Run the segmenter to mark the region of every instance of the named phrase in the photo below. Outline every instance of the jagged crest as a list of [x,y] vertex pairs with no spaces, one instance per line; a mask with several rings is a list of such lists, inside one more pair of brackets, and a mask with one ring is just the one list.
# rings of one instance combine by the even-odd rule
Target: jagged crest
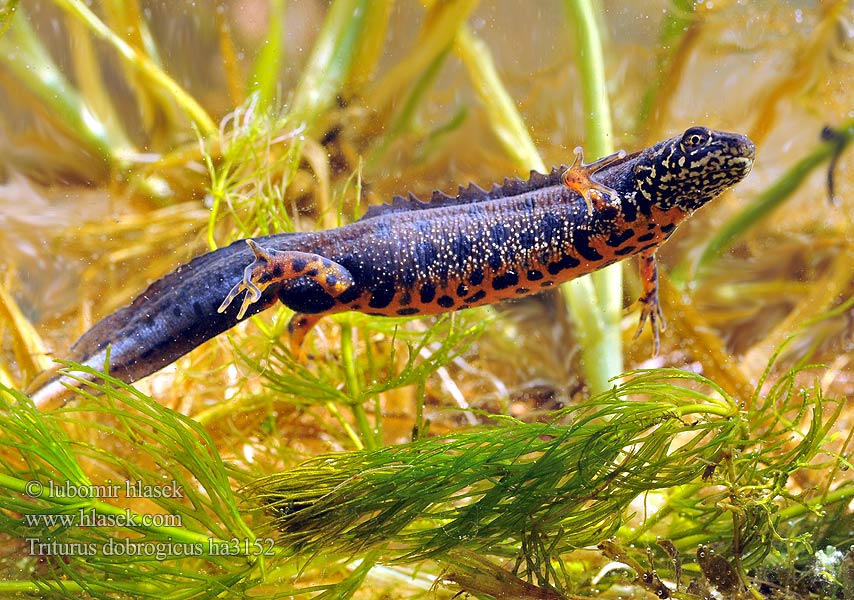
[[398,195],[393,196],[392,203],[370,206],[359,220],[364,220],[387,214],[477,203],[515,196],[532,191],[561,184],[561,176],[566,169],[565,165],[553,168],[549,174],[542,174],[532,170],[528,179],[524,180],[517,178],[506,178],[502,185],[494,184],[492,189],[488,191],[474,184],[470,184],[466,187],[460,186],[457,196],[451,196],[437,190],[433,192],[431,199],[426,202],[421,200],[411,193],[406,197]]

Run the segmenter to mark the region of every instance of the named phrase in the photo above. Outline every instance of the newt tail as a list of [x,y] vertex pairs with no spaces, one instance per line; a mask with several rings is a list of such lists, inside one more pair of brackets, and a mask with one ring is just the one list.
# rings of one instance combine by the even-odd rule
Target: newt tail
[[[529,180],[509,179],[487,191],[471,184],[452,197],[436,191],[429,202],[396,196],[391,204],[371,207],[359,221],[334,229],[310,233],[278,234],[235,243],[195,259],[155,283],[131,304],[99,322],[72,347],[70,360],[103,369],[109,348],[109,373],[128,383],[154,372],[242,320],[280,301],[296,312],[289,325],[292,351],[299,356],[304,338],[323,315],[352,310],[386,316],[429,315],[493,303],[536,293],[637,254],[640,258],[643,285],[641,325],[649,321],[657,351],[660,330],[665,325],[658,302],[655,253],[685,218],[749,174],[755,154],[754,144],[742,135],[692,127],[682,134],[631,154],[621,152],[586,165],[579,149],[574,166],[555,168],[548,174],[531,173]],[[30,395],[39,406],[60,402],[75,381],[61,374]]]

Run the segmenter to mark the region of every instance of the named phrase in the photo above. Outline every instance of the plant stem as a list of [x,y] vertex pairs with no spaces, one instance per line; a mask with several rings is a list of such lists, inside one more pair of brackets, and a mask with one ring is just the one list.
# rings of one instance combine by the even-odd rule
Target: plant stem
[[117,35],[102,21],[80,0],[53,0],[56,4],[83,22],[96,36],[112,46],[131,65],[136,68],[145,76],[158,86],[166,90],[170,93],[177,104],[185,110],[204,136],[213,136],[217,131],[217,126],[203,108],[178,83],[162,70],[145,55],[125,42],[121,37]]
[[270,18],[266,36],[254,65],[249,82],[249,92],[257,94],[259,108],[264,109],[272,108],[273,102],[275,100],[278,77],[284,57],[283,52],[283,32],[285,20],[285,5],[284,0],[272,0],[269,4]]
[[422,381],[417,384],[415,396],[415,403],[416,412],[413,429],[413,441],[420,439],[425,436],[426,432],[425,429],[424,412],[426,385],[426,381]]
[[334,402],[326,402],[324,405],[329,412],[338,422],[345,431],[353,443],[356,450],[362,450],[366,447],[362,439],[356,431],[352,427],[348,421],[344,417]]
[[8,30],[17,9],[18,0],[8,0],[0,4],[0,37]]
[[[578,327],[582,345],[583,368],[592,394],[607,390],[610,384],[609,380],[621,373],[623,368],[620,322],[622,295],[622,269],[618,263],[591,275],[592,285],[585,279],[575,280],[565,287],[569,310]],[[598,157],[612,153],[612,128],[601,42],[593,6],[591,0],[563,0],[570,23],[575,28],[577,59],[580,71],[585,121],[585,138],[589,155]]]
[[110,132],[98,119],[76,90],[62,74],[39,39],[25,15],[19,14],[13,27],[0,40],[0,61],[21,83],[24,88],[42,102],[51,115],[60,123],[90,152],[109,166],[113,165],[125,149],[111,137]]
[[472,34],[464,25],[457,34],[455,48],[456,52],[467,68],[469,76],[482,102],[484,103],[491,127],[505,151],[523,169],[532,169],[542,172],[546,172],[546,167],[517,109],[513,99],[502,82],[488,47],[479,39]]
[[797,504],[793,504],[777,512],[778,519],[782,522],[799,517],[809,512],[818,511],[822,510],[826,506],[832,504],[850,502],[854,495],[854,487],[850,486],[844,486],[822,495],[806,503]]
[[[360,436],[368,450],[377,448],[376,430],[371,424],[364,409],[363,403],[358,400],[361,396],[361,390],[356,371],[356,354],[353,342],[353,328],[350,324],[341,324],[341,349],[347,394],[351,400],[353,413]],[[378,413],[375,418],[380,418]]]
[[46,589],[54,592],[58,594],[66,594],[69,592],[83,592],[82,586],[77,582],[63,579],[61,583],[42,579],[38,581],[0,581],[0,592],[6,592],[18,594],[31,594],[38,598],[43,595]]
[[368,0],[336,0],[330,8],[295,93],[291,113],[298,122],[305,123],[309,129],[316,121],[319,114],[333,102],[346,81],[353,67],[369,10]]

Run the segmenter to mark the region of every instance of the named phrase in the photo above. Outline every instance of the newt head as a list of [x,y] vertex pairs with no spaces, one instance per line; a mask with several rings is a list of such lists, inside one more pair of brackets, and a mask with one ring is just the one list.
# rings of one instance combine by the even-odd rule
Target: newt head
[[755,157],[755,145],[750,139],[743,135],[712,130],[704,127],[691,127],[681,135],[657,144],[641,153],[633,170],[637,188],[646,199],[664,210],[677,207],[689,213],[693,212],[728,188],[745,178],[750,171]]

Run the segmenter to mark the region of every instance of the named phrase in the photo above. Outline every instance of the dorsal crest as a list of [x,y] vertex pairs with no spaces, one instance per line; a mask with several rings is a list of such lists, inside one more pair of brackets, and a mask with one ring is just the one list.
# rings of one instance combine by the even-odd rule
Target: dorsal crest
[[388,214],[470,204],[511,197],[547,187],[561,185],[561,175],[566,169],[565,165],[553,168],[549,174],[542,174],[532,170],[528,179],[508,178],[501,185],[496,184],[488,191],[474,184],[470,184],[466,187],[460,186],[457,196],[451,196],[438,190],[434,191],[429,201],[423,201],[410,193],[408,197],[397,195],[393,197],[391,203],[370,206],[360,220],[368,219]]

